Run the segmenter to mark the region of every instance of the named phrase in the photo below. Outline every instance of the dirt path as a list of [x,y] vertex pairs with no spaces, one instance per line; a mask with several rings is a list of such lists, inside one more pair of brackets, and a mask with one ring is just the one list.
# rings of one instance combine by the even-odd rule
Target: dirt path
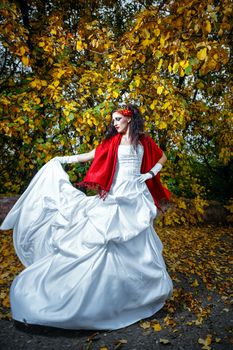
[[[189,310],[177,309],[173,319],[178,324],[165,327],[159,332],[154,331],[151,327],[144,329],[140,326],[140,322],[117,331],[103,331],[99,332],[89,331],[73,331],[37,326],[26,326],[5,320],[0,320],[1,349],[8,350],[40,350],[44,349],[53,350],[77,349],[75,350],[99,349],[105,347],[109,349],[135,350],[164,349],[184,350],[188,349],[197,350],[201,349],[203,345],[198,343],[198,339],[206,339],[209,333],[212,337],[209,349],[221,349],[228,350],[232,349],[230,337],[232,336],[230,327],[231,319],[230,310],[221,299],[214,293],[202,293],[203,304],[211,306],[211,313],[204,323],[199,325],[187,325],[192,320]],[[166,310],[162,310],[155,315],[157,321],[162,325],[167,314]],[[168,345],[161,343],[162,339],[169,341]],[[210,295],[213,297],[211,303],[207,302]],[[143,321],[151,321],[154,317]]]

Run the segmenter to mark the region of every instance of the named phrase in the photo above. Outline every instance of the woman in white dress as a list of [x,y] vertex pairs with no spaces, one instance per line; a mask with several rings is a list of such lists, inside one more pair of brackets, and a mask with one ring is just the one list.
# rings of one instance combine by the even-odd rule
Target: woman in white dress
[[[112,122],[104,142],[89,153],[64,157],[55,157],[41,168],[4,220],[1,229],[13,229],[13,241],[16,252],[25,268],[14,280],[10,289],[10,299],[12,316],[14,320],[31,324],[43,325],[68,329],[118,329],[150,316],[162,308],[166,300],[172,294],[172,282],[167,272],[162,255],[162,244],[153,227],[153,221],[157,214],[160,199],[169,198],[169,192],[161,184],[158,173],[166,161],[166,156],[150,137],[143,133],[143,121],[137,108],[129,104],[127,108],[112,112]],[[63,169],[61,163],[84,162],[93,160],[91,167],[81,185],[98,189],[99,195],[87,196],[70,183],[67,173]]]

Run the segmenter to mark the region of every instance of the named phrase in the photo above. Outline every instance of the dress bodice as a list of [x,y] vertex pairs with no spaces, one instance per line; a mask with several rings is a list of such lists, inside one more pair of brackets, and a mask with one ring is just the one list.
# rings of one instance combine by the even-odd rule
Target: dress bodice
[[116,166],[115,177],[120,178],[128,179],[133,178],[136,176],[140,175],[140,171],[143,155],[144,150],[142,145],[138,145],[136,148],[132,145],[119,145],[118,152],[117,164]]

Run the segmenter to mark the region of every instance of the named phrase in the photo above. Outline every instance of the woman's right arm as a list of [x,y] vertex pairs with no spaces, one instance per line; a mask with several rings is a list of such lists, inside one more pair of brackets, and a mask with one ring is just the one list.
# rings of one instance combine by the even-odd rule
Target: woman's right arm
[[81,162],[86,162],[94,159],[95,153],[95,149],[94,149],[91,151],[86,153],[75,155],[69,156],[65,156],[61,157],[57,156],[58,157],[53,158],[53,160],[57,160],[58,161],[62,164],[74,163]]
[[91,151],[86,153],[80,154],[76,156],[77,158],[77,162],[86,162],[94,159],[95,153],[95,149],[94,149]]

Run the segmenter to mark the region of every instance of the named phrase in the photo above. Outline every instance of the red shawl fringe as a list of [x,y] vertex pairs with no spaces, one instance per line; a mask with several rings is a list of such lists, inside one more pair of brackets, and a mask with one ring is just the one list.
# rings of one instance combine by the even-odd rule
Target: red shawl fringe
[[100,186],[100,184],[92,182],[87,182],[83,181],[81,182],[73,184],[77,187],[85,187],[90,190],[94,190],[97,191],[100,198],[105,199],[107,197],[108,193],[105,189]]

